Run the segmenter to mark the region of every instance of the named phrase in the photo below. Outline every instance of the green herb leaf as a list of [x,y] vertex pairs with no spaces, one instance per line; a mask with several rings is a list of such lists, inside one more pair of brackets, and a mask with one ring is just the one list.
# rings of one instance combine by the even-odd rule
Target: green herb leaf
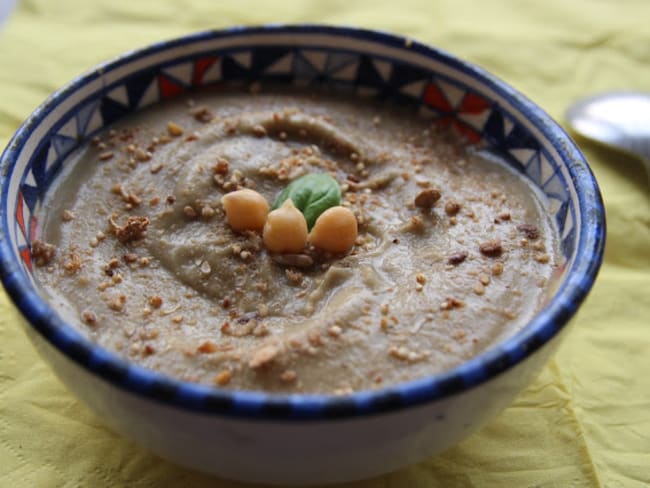
[[339,205],[341,200],[341,190],[336,180],[326,173],[315,173],[303,176],[295,180],[286,187],[280,194],[273,205],[273,209],[280,207],[289,197],[294,204],[304,215],[310,230],[318,217],[326,210],[331,207]]

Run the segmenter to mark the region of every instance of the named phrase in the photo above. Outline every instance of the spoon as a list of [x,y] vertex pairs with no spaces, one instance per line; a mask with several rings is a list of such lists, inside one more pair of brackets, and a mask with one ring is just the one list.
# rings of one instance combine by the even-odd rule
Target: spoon
[[584,137],[636,156],[643,162],[650,178],[650,93],[646,93],[627,91],[605,93],[580,100],[567,109],[566,119],[573,130]]

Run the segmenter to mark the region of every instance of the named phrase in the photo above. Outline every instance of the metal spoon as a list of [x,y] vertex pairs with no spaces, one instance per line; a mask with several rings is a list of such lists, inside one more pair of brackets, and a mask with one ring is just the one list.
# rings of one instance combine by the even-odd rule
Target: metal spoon
[[650,93],[622,91],[618,92],[610,92],[583,99],[571,106],[567,111],[566,118],[572,129],[577,133],[587,138],[634,155],[641,159],[645,166],[650,179]]

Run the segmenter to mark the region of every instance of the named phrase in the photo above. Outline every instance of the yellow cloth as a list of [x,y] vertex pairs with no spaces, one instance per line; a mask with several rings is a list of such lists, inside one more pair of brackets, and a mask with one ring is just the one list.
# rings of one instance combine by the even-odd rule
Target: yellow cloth
[[[650,89],[650,3],[646,0],[609,2],[589,0],[564,1],[395,0],[283,0],[279,2],[240,0],[236,2],[136,0],[23,0],[0,35],[0,148],[4,147],[22,120],[56,88],[100,61],[151,42],[209,28],[269,22],[319,22],[365,26],[402,33],[443,48],[484,67],[518,88],[559,120],[569,102],[585,94],[610,89]],[[483,430],[439,456],[378,479],[346,485],[357,487],[505,487],[638,487],[650,485],[650,203],[648,180],[639,164],[584,143],[585,150],[603,190],[609,221],[606,260],[596,285],[560,349],[535,382]],[[108,430],[100,420],[66,390],[36,354],[0,290],[0,486],[23,487],[95,486],[218,487],[245,485],[208,478],[165,462]]]

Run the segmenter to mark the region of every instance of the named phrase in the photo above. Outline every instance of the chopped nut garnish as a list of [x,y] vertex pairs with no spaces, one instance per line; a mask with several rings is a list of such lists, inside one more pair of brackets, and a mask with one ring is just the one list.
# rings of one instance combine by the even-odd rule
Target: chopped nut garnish
[[74,274],[78,272],[82,267],[82,263],[80,257],[74,252],[70,252],[68,260],[64,261],[63,266],[64,269],[67,274]]
[[174,122],[170,121],[167,125],[168,134],[174,137],[178,137],[182,135],[184,133],[184,129],[180,126]]
[[341,327],[335,325],[328,328],[328,335],[330,335],[332,337],[338,337],[341,335],[342,331]]
[[463,251],[452,254],[448,259],[447,262],[452,265],[457,265],[463,262],[464,262],[468,255],[468,253],[464,251]]
[[543,264],[547,263],[550,261],[550,257],[548,254],[544,253],[535,253],[533,257],[535,261],[536,261]]
[[439,190],[435,189],[428,188],[420,192],[415,198],[414,202],[417,207],[425,209],[429,209],[441,198],[441,194]]
[[197,121],[204,123],[210,122],[214,117],[214,116],[207,106],[201,106],[192,110],[192,114]]
[[455,298],[447,298],[440,306],[441,310],[449,310],[457,308],[460,308],[464,306],[464,302]]
[[142,202],[142,200],[136,195],[132,193],[130,193],[123,198],[126,203],[131,205],[131,208],[137,206],[139,206]]
[[461,208],[461,204],[457,202],[454,200],[450,200],[446,202],[445,207],[445,213],[449,216],[455,216],[459,212]]
[[517,225],[517,229],[521,232],[530,240],[534,240],[539,238],[539,232],[538,228],[534,225],[530,224],[521,224]]
[[31,253],[32,259],[35,265],[40,267],[49,265],[48,264],[52,261],[56,254],[56,247],[53,245],[45,242],[38,239],[33,239],[31,247]]
[[197,214],[193,207],[192,207],[188,205],[183,208],[183,212],[187,218],[191,219],[195,219],[197,216]]
[[204,206],[201,210],[201,217],[205,219],[208,219],[213,218],[216,212],[213,208],[208,206]]
[[156,174],[163,168],[163,164],[162,163],[158,163],[156,164],[150,168],[150,173],[152,174]]
[[123,258],[126,263],[134,263],[137,261],[138,257],[136,254],[132,253],[128,253],[124,255]]
[[141,162],[145,162],[151,160],[152,156],[151,152],[145,151],[138,147],[135,151],[135,156],[137,161]]
[[295,371],[291,370],[285,370],[280,376],[280,380],[285,383],[291,383],[295,382],[297,378],[297,374]]
[[111,151],[105,151],[107,152],[100,153],[98,157],[100,161],[105,161],[109,160],[114,157],[114,153]]
[[499,262],[495,263],[494,264],[491,271],[493,276],[498,276],[502,274],[503,272],[503,263]]
[[485,292],[485,287],[481,283],[477,283],[474,289],[475,294],[479,295],[483,295]]
[[161,307],[163,303],[163,299],[159,296],[158,295],[154,295],[149,297],[148,301],[150,305],[154,308],[159,308]]
[[108,304],[109,308],[115,311],[122,311],[124,307],[126,300],[126,296],[121,294],[116,297],[115,297],[108,302]]
[[423,285],[426,283],[426,277],[421,273],[417,273],[415,277],[416,280],[418,284]]
[[231,382],[232,376],[232,372],[229,370],[223,370],[216,375],[214,379],[214,383],[220,386],[224,386]]
[[452,334],[452,338],[458,341],[461,341],[466,338],[467,334],[465,331],[457,331]]
[[64,210],[62,213],[62,221],[67,222],[71,221],[75,219],[75,217],[74,213],[68,210]]
[[90,326],[93,327],[97,324],[97,317],[95,313],[90,310],[87,309],[82,312],[82,318],[84,322],[85,323]]
[[502,245],[500,241],[496,240],[492,240],[480,244],[479,248],[481,253],[486,256],[491,257],[497,257],[501,255],[503,251]]
[[215,173],[221,175],[225,175],[228,173],[229,169],[229,164],[227,160],[223,159],[219,159],[213,168]]
[[380,328],[385,332],[388,330],[390,325],[388,320],[386,317],[382,317],[380,321]]
[[201,353],[206,354],[212,353],[218,351],[219,349],[218,345],[211,341],[207,340],[200,344],[197,348],[197,352]]
[[544,252],[546,249],[545,245],[543,241],[539,240],[539,241],[534,242],[532,246],[535,251]]
[[264,126],[258,124],[253,127],[253,134],[258,137],[263,137],[267,135],[267,132]]
[[111,225],[113,233],[120,242],[125,243],[141,239],[144,237],[147,228],[149,224],[149,220],[147,217],[137,216],[129,216],[125,225],[119,226],[115,223],[112,217],[109,220],[109,224]]
[[479,276],[479,280],[481,284],[487,286],[490,282],[490,276],[484,273],[481,273]]
[[262,323],[258,323],[252,331],[253,336],[258,337],[263,337],[269,334],[270,332],[268,327],[265,323],[261,322]]
[[289,268],[285,270],[285,273],[289,281],[292,285],[296,286],[301,284],[303,280],[303,274],[298,271]]
[[257,350],[253,355],[248,364],[251,369],[257,370],[261,370],[270,367],[279,353],[279,351],[276,346],[272,345],[267,345]]

